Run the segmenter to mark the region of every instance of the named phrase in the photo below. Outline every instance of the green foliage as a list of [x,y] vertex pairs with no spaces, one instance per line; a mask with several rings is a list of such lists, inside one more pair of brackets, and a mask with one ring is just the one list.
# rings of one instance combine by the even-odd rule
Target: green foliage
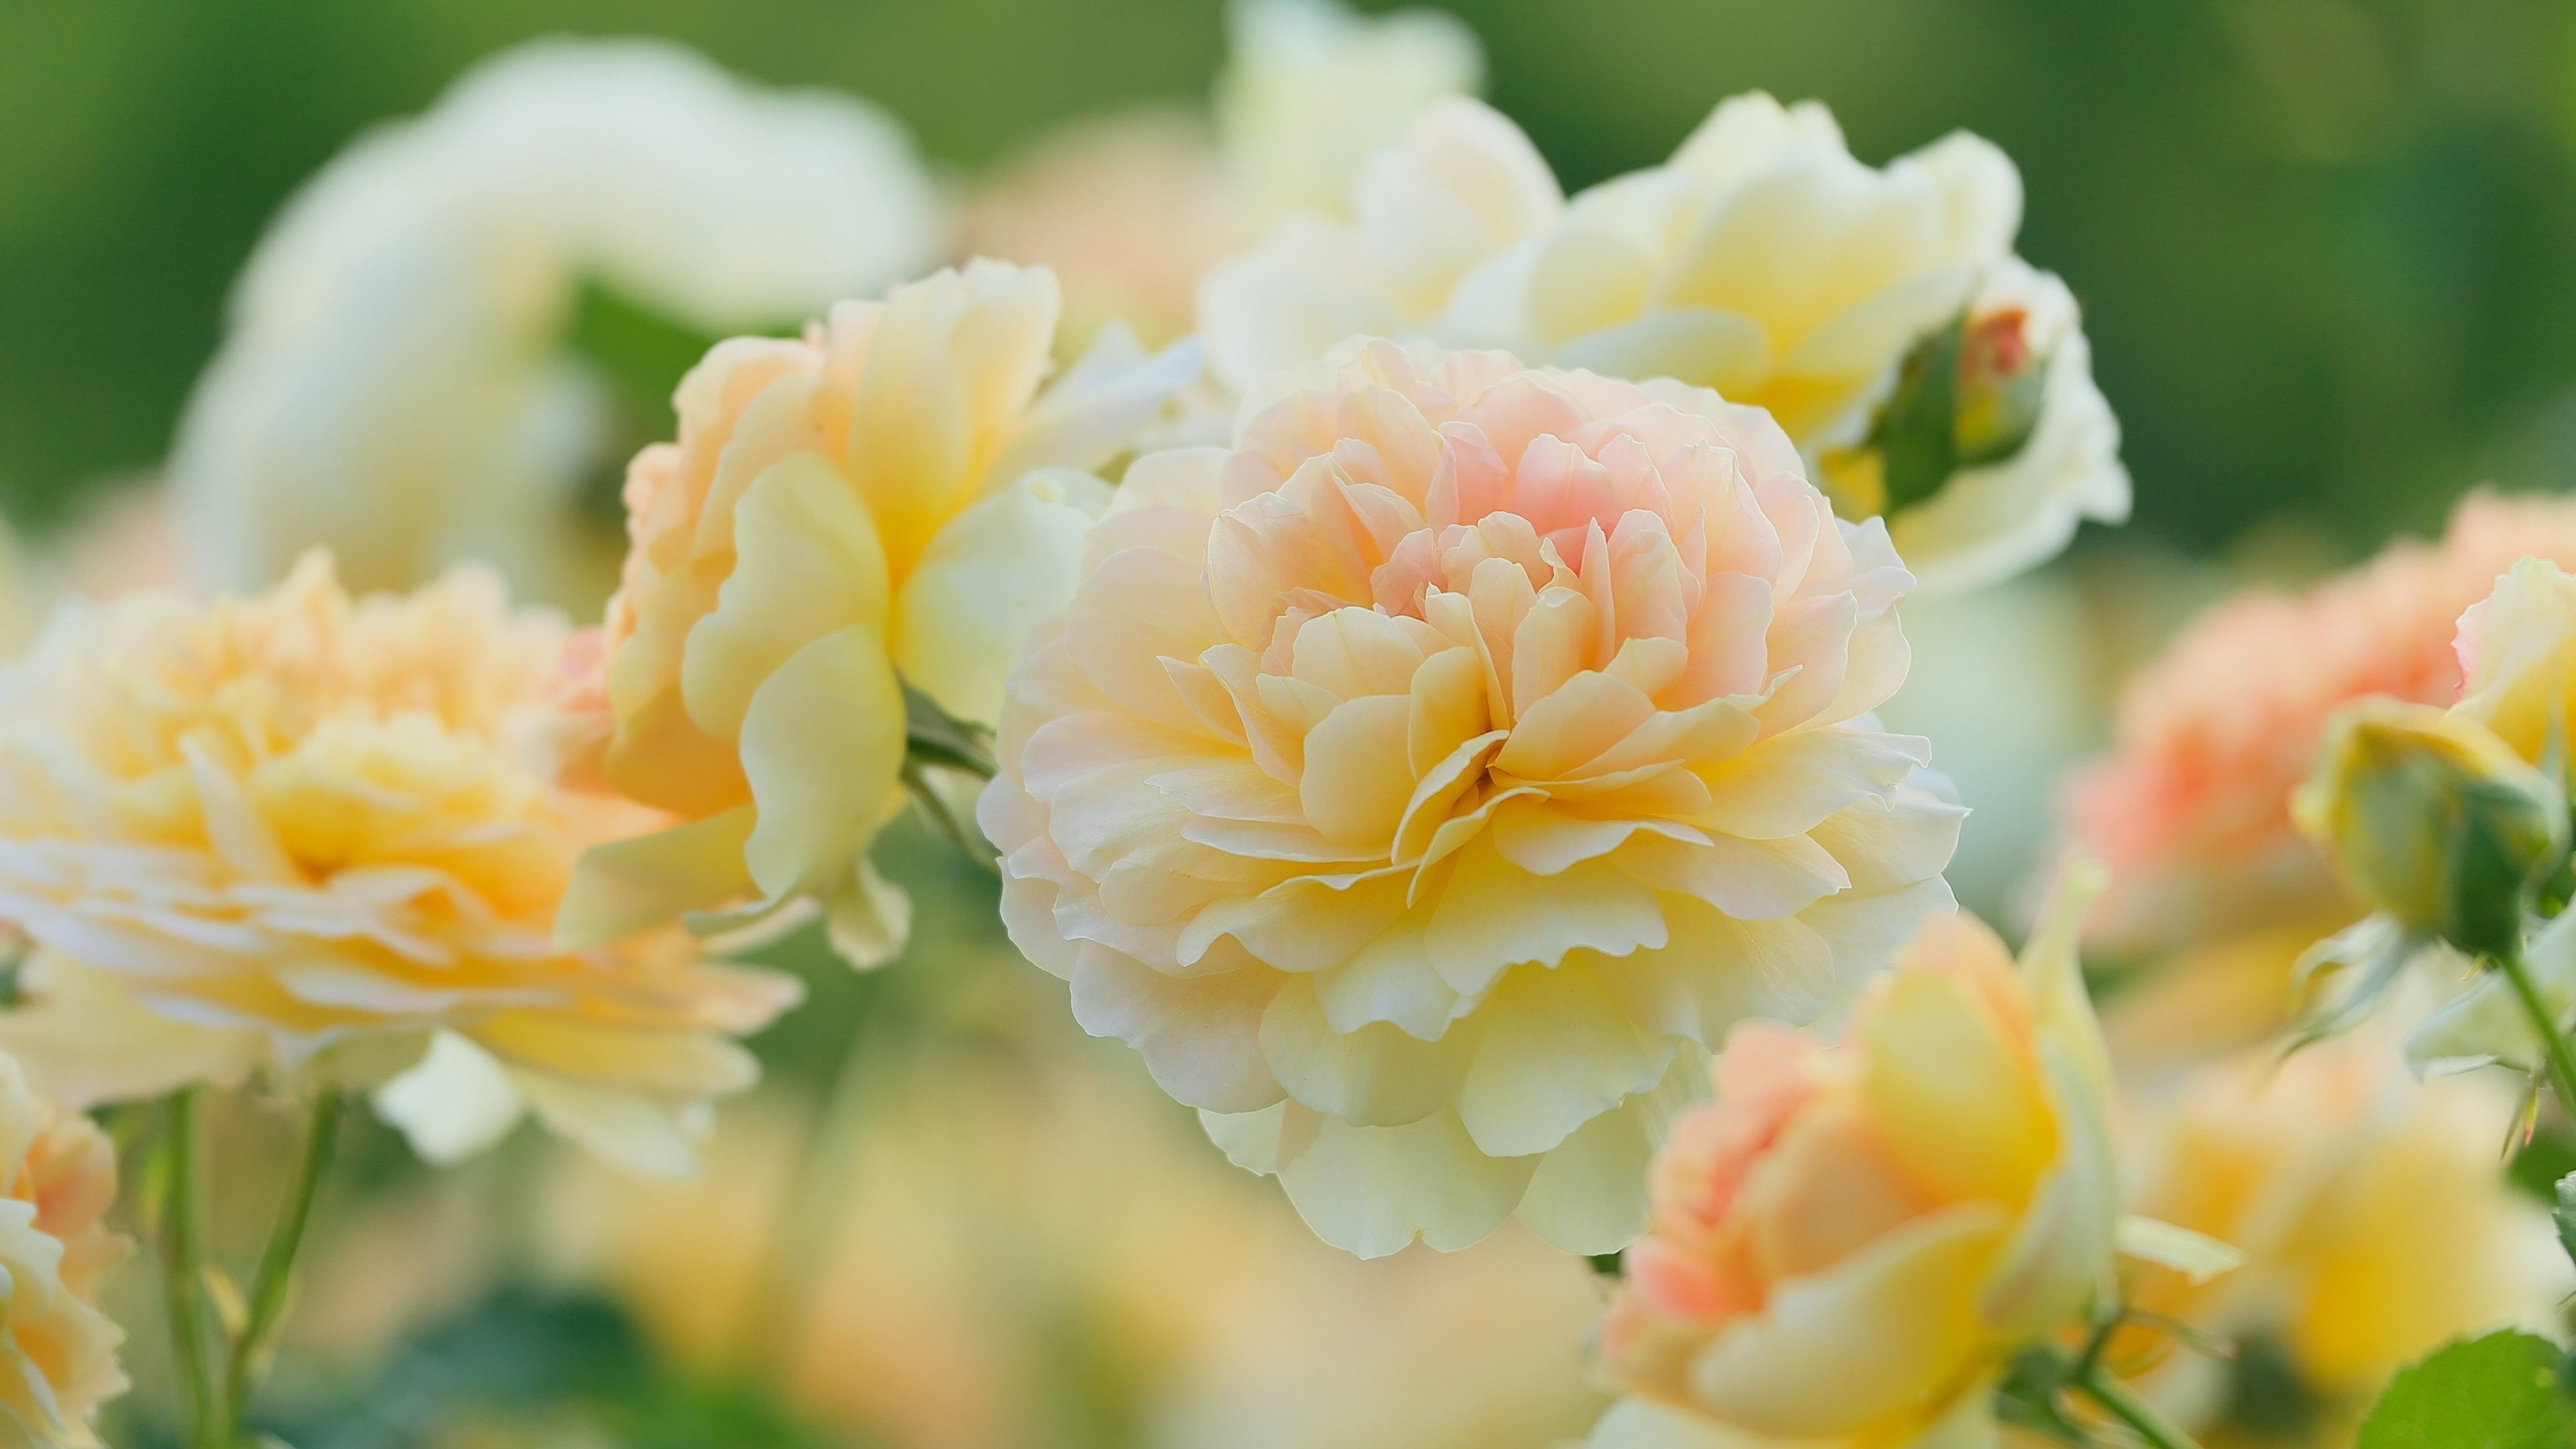
[[1955,435],[1959,364],[1967,324],[1964,314],[1917,343],[1902,363],[1897,386],[1881,409],[1868,440],[1883,458],[1886,495],[1881,509],[1889,517],[1936,494],[1958,465]]
[[2556,1182],[2553,1218],[2562,1248],[2569,1253],[2571,1259],[2576,1259],[2576,1172],[2571,1172]]
[[2451,1344],[2400,1373],[2375,1406],[2359,1436],[2356,1449],[2565,1449],[2576,1442],[2576,1405],[2560,1390],[2558,1349],[2544,1339],[2522,1332],[2506,1331]]

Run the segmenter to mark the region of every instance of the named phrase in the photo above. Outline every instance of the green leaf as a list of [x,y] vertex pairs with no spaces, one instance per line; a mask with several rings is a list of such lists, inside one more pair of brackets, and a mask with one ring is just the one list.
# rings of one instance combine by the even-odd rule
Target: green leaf
[[2565,1449],[2576,1442],[2576,1408],[2558,1387],[2559,1351],[2546,1340],[2526,1333],[2507,1331],[2449,1345],[2400,1373],[2374,1407],[2358,1438],[2357,1449]]

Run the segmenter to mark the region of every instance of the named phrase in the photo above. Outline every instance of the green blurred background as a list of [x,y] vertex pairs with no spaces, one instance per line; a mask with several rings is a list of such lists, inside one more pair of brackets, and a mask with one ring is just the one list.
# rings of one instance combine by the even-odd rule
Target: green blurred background
[[[1606,0],[1455,5],[1484,36],[1494,100],[1524,124],[1573,186],[1662,157],[1718,97],[1750,86],[1830,102],[1863,158],[1877,161],[1962,125],[2000,142],[2021,163],[2030,195],[2021,251],[2068,278],[2086,304],[2101,383],[2125,422],[2142,530],[2198,551],[2276,516],[2315,523],[2345,551],[2400,527],[2427,528],[2467,481],[2560,487],[2576,439],[2576,8],[2558,0],[2173,0],[2149,6],[2038,0]],[[191,380],[215,346],[227,285],[278,202],[359,128],[422,109],[458,70],[500,46],[545,33],[670,35],[753,78],[848,87],[895,111],[939,164],[963,171],[994,161],[1051,123],[1149,98],[1199,98],[1221,55],[1223,13],[1215,0],[646,0],[237,0],[7,0],[0,4],[0,502],[21,526],[44,526],[86,481],[153,465]]]

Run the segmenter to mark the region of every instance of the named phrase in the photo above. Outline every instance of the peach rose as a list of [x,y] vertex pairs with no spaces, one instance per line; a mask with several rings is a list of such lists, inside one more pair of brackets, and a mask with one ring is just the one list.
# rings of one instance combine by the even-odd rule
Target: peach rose
[[2289,797],[2310,771],[2328,715],[2369,694],[2440,706],[2459,697],[2463,678],[2454,643],[2460,617],[2526,552],[2576,563],[2576,502],[2478,492],[2461,501],[2439,543],[2399,542],[2365,564],[2301,592],[2245,591],[2211,608],[2122,684],[2111,751],[2079,771],[2066,786],[2062,812],[2077,846],[2108,864],[2112,883],[2092,922],[2091,940],[2114,951],[2167,957],[2167,967],[2109,1011],[2109,1028],[2126,1061],[2132,1039],[2154,1056],[2247,1044],[2283,1023],[2292,964],[2307,947],[2363,914],[2290,820]]
[[2080,1315],[2111,1266],[2120,1202],[2106,1115],[2110,1071],[2075,959],[2073,915],[2062,906],[2034,937],[2017,968],[1993,934],[1965,914],[1931,919],[1861,1000],[1838,1045],[1828,1046],[1765,1022],[1737,1027],[1712,1069],[1717,1098],[1684,1114],[1652,1170],[1653,1231],[1625,1254],[1626,1279],[1602,1329],[1603,1366],[1626,1389],[1732,1431],[1731,1444],[1795,1443],[1805,1449],[1914,1444],[1935,1430],[1986,1423],[1993,1380],[2005,1359]]
[[0,1055],[0,1363],[0,1420],[8,1423],[10,1443],[68,1448],[98,1444],[90,1425],[101,1405],[128,1387],[114,1352],[125,1336],[98,1306],[101,1280],[131,1245],[105,1227],[104,1216],[117,1195],[117,1157],[113,1143],[89,1120],[30,1093],[17,1063]]
[[738,338],[719,344],[680,384],[680,440],[644,449],[625,485],[631,546],[600,644],[608,717],[588,732],[600,748],[570,767],[679,822],[589,854],[564,905],[560,939],[583,946],[696,911],[714,927],[750,925],[803,898],[824,904],[844,955],[874,965],[900,949],[909,907],[865,859],[878,827],[903,804],[907,684],[962,720],[991,723],[1019,636],[1071,592],[1084,530],[1108,501],[1109,485],[1084,470],[1107,461],[1196,373],[1195,352],[1185,346],[1148,359],[1117,335],[1041,393],[1059,309],[1058,285],[1047,270],[979,262],[893,289],[882,302],[844,302],[802,339]]
[[40,946],[22,1005],[0,1017],[0,1036],[77,1103],[157,1094],[191,1080],[232,1081],[257,1065],[320,1068],[384,1086],[377,1105],[434,1158],[482,1146],[529,1108],[554,1128],[639,1168],[681,1171],[706,1099],[750,1085],[757,1066],[729,1037],[758,1028],[798,996],[792,978],[702,965],[675,931],[563,953],[550,941],[557,906],[583,846],[633,822],[632,812],[562,795],[523,760],[517,736],[550,687],[562,630],[547,615],[510,613],[497,578],[467,570],[409,596],[349,597],[317,553],[271,594],[210,603],[153,593],[60,613],[32,655],[0,677],[0,913]]
[[1071,610],[1037,631],[1014,678],[981,822],[1006,855],[1005,921],[1030,959],[1067,978],[1083,1026],[1128,1041],[1241,1165],[1277,1176],[1320,1236],[1365,1255],[1475,1241],[1516,1211],[1551,1240],[1592,1253],[1618,1247],[1643,1225],[1642,1168],[1670,1108],[1695,1092],[1705,1047],[1743,1015],[1812,1019],[1949,896],[1941,878],[1963,812],[1916,781],[1926,742],[1878,733],[1867,716],[1901,681],[1908,655],[1893,607],[1910,582],[1879,525],[1837,523],[1769,416],[1697,389],[1523,368],[1510,357],[1356,340],[1248,402],[1233,447],[1161,452],[1138,461],[1090,543]]

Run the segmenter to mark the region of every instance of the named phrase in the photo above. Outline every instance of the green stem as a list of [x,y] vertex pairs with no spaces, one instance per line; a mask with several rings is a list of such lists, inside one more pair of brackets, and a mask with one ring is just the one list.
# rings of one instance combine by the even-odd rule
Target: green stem
[[924,812],[958,849],[971,860],[988,870],[999,870],[990,848],[959,820],[918,763],[908,758],[901,770],[901,777]]
[[2105,1410],[2125,1424],[2154,1449],[2200,1449],[2195,1441],[2166,1420],[2097,1362],[2087,1367],[2074,1383]]
[[224,1449],[229,1417],[223,1404],[223,1389],[210,1348],[223,1334],[214,1321],[205,1283],[206,1247],[205,1205],[200,1171],[202,1088],[192,1086],[175,1093],[168,1101],[166,1130],[163,1140],[165,1197],[164,1208],[165,1287],[170,1330],[191,1410],[189,1442],[193,1449]]
[[252,1286],[246,1323],[230,1357],[226,1396],[230,1439],[243,1443],[251,1399],[273,1363],[275,1343],[291,1293],[294,1264],[320,1185],[327,1173],[347,1101],[344,1092],[326,1088],[316,1096],[295,1174],[281,1201]]
[[2576,1114],[2576,1049],[2572,1049],[2566,1034],[2547,1007],[2518,950],[2491,957],[2496,967],[2511,983],[2542,1043],[2550,1081],[2563,1109]]

